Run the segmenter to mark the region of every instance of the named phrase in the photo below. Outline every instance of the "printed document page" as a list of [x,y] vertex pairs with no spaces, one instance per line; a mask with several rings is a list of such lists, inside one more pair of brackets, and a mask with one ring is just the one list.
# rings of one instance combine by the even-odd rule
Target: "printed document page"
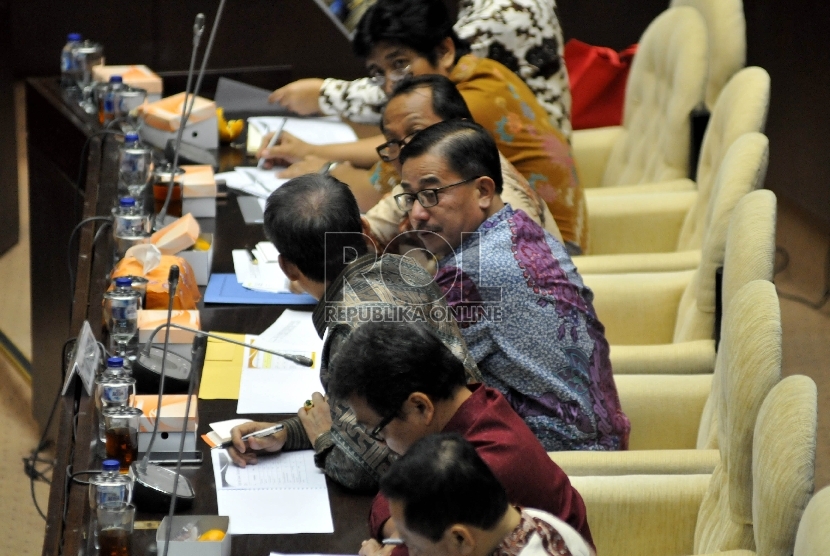
[[259,458],[257,464],[241,468],[233,465],[225,449],[213,449],[211,453],[217,496],[218,514],[230,516],[230,534],[285,534],[308,533],[333,533],[334,529],[325,476],[313,463],[313,451],[286,452]]
[[313,392],[323,392],[319,377],[322,342],[314,328],[310,312],[286,310],[274,324],[258,336],[248,336],[245,341],[281,352],[305,355],[314,361],[313,367],[304,367],[275,355],[249,348],[245,348],[237,414],[280,413],[296,413]]

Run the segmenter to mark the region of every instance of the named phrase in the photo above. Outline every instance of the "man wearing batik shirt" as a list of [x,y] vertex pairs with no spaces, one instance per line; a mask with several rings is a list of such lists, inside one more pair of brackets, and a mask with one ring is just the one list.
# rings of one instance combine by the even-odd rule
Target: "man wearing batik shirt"
[[[330,176],[314,174],[293,179],[275,191],[268,199],[264,217],[266,234],[280,253],[280,265],[286,276],[320,301],[312,314],[317,333],[324,339],[319,380],[325,389],[329,381],[328,363],[352,332],[377,314],[379,318],[420,317],[431,326],[447,347],[463,363],[468,381],[479,382],[480,376],[453,319],[434,320],[432,315],[446,315],[446,304],[431,275],[412,259],[393,255],[368,255],[356,201],[347,186]],[[257,450],[267,451],[315,449],[315,462],[328,476],[350,489],[376,491],[378,479],[390,466],[392,454],[385,444],[376,442],[355,422],[354,415],[341,404],[328,404],[321,393],[308,393],[313,404],[299,409],[298,416],[284,421],[284,429],[267,437],[242,441],[241,436],[270,426],[274,423],[252,422],[237,426],[232,431],[234,446],[229,452],[235,464],[243,466],[257,462]],[[345,255],[357,257],[350,263]]]
[[[435,434],[418,441],[395,463],[381,480],[381,492],[388,499],[392,517],[395,521],[401,538],[412,553],[440,556],[590,556],[594,553],[590,545],[569,525],[550,513],[534,509],[511,506],[504,488],[470,443],[457,434]],[[379,548],[377,540],[364,541],[361,552],[362,556],[368,556]]]
[[402,210],[408,211],[411,224],[422,243],[438,260],[436,280],[445,295],[486,384],[499,390],[548,450],[617,450],[627,448],[630,424],[621,409],[611,369],[608,342],[592,305],[592,293],[585,285],[562,245],[521,212],[515,212],[500,199],[501,175],[496,144],[482,127],[464,120],[438,123],[416,134],[401,152],[403,194],[395,197]]

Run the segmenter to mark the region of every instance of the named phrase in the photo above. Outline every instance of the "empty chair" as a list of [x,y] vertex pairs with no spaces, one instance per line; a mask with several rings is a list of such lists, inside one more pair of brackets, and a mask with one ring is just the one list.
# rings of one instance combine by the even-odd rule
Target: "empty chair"
[[[804,376],[789,376],[773,387],[759,410],[753,436],[752,454],[739,453],[733,458],[728,450],[720,452],[720,460],[712,474],[674,475],[578,476],[570,478],[585,502],[597,551],[602,556],[712,554],[734,550],[736,555],[783,556],[793,553],[796,529],[813,488],[817,411],[816,387],[812,380]],[[727,417],[718,427],[718,435],[729,435],[731,418]],[[722,444],[729,445],[724,437]]]
[[698,11],[690,7],[679,7],[666,10],[653,21],[642,35],[627,82],[622,126],[573,132],[573,148],[583,187],[588,188],[671,180],[686,177],[688,173],[690,141],[690,112],[703,100],[708,68],[708,47],[705,21]]
[[[735,141],[746,133],[758,133],[764,129],[770,100],[770,78],[766,71],[757,67],[750,67],[740,71],[732,78],[722,93],[705,134],[697,171],[697,190],[666,192],[652,190],[661,184],[648,184],[629,187],[594,189],[587,193],[591,234],[589,244],[589,255],[573,258],[582,274],[615,272],[637,272],[693,269],[698,263],[704,238],[710,224],[715,184],[725,158]],[[757,166],[754,178],[753,188],[761,187],[765,176],[766,160],[759,165],[752,158],[745,163]],[[646,193],[634,194],[644,188],[650,189]]]
[[671,0],[670,7],[687,6],[697,9],[705,19],[709,44],[709,65],[705,96],[705,103],[711,112],[721,91],[732,76],[746,65],[746,25],[742,0]]
[[[736,295],[724,320],[723,340],[717,355],[714,375],[624,375],[616,378],[622,408],[631,421],[630,451],[610,452],[552,452],[550,457],[571,476],[594,475],[711,473],[720,457],[718,450],[727,450],[727,457],[735,457],[743,451],[748,460],[751,454],[753,433],[757,414],[768,392],[780,380],[782,354],[780,309],[774,285],[768,281],[756,280],[745,285]],[[731,410],[730,433],[725,436],[730,446],[719,445],[718,424]]]

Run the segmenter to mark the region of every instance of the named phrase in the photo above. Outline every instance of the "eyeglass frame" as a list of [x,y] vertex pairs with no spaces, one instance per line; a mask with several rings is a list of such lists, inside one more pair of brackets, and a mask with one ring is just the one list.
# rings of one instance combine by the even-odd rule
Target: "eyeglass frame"
[[[415,200],[419,202],[423,208],[430,208],[436,206],[439,202],[438,192],[446,189],[467,183],[479,179],[484,176],[479,175],[455,183],[440,187],[423,189],[415,193],[402,193],[394,196],[396,204],[401,211],[408,212],[413,209]],[[432,193],[435,197],[435,203],[425,204],[420,197],[421,193]],[[411,199],[412,199],[411,205],[406,209],[402,204],[402,199]]]
[[[402,150],[412,139],[416,135],[422,130],[418,130],[409,134],[402,139],[398,140],[391,140],[384,143],[376,148],[379,157],[385,162],[391,162],[397,159],[400,155]],[[394,157],[386,156],[381,152],[385,149],[388,149],[391,145],[398,145],[398,152]]]
[[[389,71],[389,79],[393,85],[403,80],[412,74],[412,65],[411,63],[400,69],[394,69]],[[386,84],[387,78],[385,72],[382,74],[378,74],[369,76],[369,80],[375,85],[381,88]]]
[[388,415],[382,419],[378,425],[368,432],[368,435],[374,440],[380,442],[384,442],[386,438],[381,438],[378,436],[383,429],[393,420],[397,417],[398,413],[394,411],[394,413]]

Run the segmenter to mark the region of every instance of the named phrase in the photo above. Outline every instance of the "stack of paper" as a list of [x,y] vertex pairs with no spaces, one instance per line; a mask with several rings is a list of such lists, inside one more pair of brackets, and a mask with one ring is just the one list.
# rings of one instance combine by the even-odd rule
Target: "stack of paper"
[[257,244],[251,252],[245,249],[233,250],[232,255],[237,282],[246,288],[258,291],[278,293],[290,293],[289,280],[280,267],[278,261],[279,254],[272,243],[265,241]]
[[230,517],[230,534],[252,534],[334,533],[334,529],[325,476],[314,464],[312,451],[287,452],[258,458],[258,463],[241,468],[234,465],[225,449],[213,449],[211,453],[216,487],[218,514]]
[[211,423],[209,425],[212,430],[202,436],[202,439],[212,448],[220,445],[231,440],[231,430],[236,426],[252,421],[249,419],[240,418]]
[[[282,129],[307,143],[318,145],[344,143],[356,141],[357,137],[351,127],[335,118],[253,117],[248,119],[247,147],[249,154],[254,154],[259,148],[265,135]],[[265,199],[275,190],[289,180],[276,177],[286,167],[274,167],[270,169],[259,169],[255,167],[237,167],[233,171],[217,174],[215,178],[224,180],[228,187]]]

